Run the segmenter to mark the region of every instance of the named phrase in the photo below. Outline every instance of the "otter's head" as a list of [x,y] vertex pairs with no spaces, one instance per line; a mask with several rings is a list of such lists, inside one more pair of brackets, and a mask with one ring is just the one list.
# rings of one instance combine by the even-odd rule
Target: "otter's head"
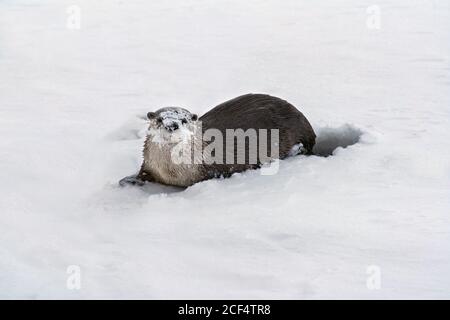
[[147,116],[150,121],[150,126],[152,129],[165,130],[170,133],[171,133],[184,128],[188,128],[193,122],[197,121],[197,115],[191,113],[187,110],[182,108],[176,107],[165,107],[167,108],[162,108],[154,112],[148,112]]

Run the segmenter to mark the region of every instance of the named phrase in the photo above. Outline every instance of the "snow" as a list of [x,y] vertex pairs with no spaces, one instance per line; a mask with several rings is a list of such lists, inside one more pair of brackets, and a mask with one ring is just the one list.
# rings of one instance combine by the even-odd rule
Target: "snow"
[[[178,144],[189,145],[192,141],[195,130],[195,123],[190,121],[192,116],[188,111],[175,107],[169,107],[158,111],[158,118],[160,118],[162,126],[156,128],[156,124],[151,125],[147,124],[148,128],[146,135],[150,137],[150,141],[162,148],[166,144]],[[169,132],[166,128],[171,128],[174,124],[177,125],[177,130]],[[187,123],[182,123],[184,119]]]
[[[8,0],[0,2],[0,263],[0,298],[80,299],[85,298],[284,298],[288,299],[347,298],[375,299],[388,298],[448,298],[450,293],[449,143],[450,67],[450,4],[446,1],[311,1],[301,0],[199,1],[105,1]],[[182,106],[200,115],[225,100],[250,92],[267,93],[287,99],[305,114],[318,133],[318,154],[331,156],[298,156],[281,162],[276,175],[261,175],[259,170],[238,174],[229,179],[204,181],[185,190],[152,184],[142,188],[119,188],[116,181],[138,170],[146,127],[145,113],[170,105]],[[72,4],[81,10],[80,30],[66,27]],[[72,270],[77,270],[81,271],[79,289],[66,286]],[[367,22],[374,10],[365,11],[374,4],[380,11],[379,29]]]

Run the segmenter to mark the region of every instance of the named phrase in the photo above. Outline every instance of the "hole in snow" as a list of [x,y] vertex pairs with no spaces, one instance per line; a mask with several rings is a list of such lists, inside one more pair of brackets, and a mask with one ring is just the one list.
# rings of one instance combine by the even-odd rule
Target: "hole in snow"
[[363,133],[360,129],[348,124],[345,124],[341,126],[336,128],[327,127],[323,127],[315,129],[316,135],[316,143],[313,149],[313,154],[319,156],[327,157],[333,154],[334,150],[335,150],[339,147],[345,148],[348,146],[353,145],[359,142],[360,138]]

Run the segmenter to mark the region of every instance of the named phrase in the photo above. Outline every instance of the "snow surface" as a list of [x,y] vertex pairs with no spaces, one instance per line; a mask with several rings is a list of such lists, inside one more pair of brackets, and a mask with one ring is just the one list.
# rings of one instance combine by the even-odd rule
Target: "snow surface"
[[[324,1],[288,0],[210,1],[192,0],[152,1],[42,1],[2,0],[0,4],[0,298],[270,298],[305,299],[328,298],[450,298],[450,170],[449,166],[450,46],[450,6],[448,1],[374,1],[356,0]],[[200,115],[225,100],[250,92],[269,93],[289,100],[309,118],[318,134],[317,152],[330,157],[300,156],[282,161],[277,175],[263,176],[257,171],[200,183],[186,190],[154,185],[141,188],[117,188],[118,180],[139,170],[146,112],[176,104]],[[68,5],[81,7],[81,29],[73,30],[66,27]],[[367,28],[367,7],[376,4],[381,9],[381,29]],[[81,290],[69,290],[66,284],[71,264],[81,267]],[[366,286],[374,268],[380,271],[381,287]]]

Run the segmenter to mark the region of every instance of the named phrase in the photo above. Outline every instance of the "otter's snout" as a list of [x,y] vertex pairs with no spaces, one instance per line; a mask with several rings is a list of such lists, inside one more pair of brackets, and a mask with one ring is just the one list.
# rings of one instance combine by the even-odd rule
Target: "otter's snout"
[[178,129],[179,129],[180,125],[177,120],[167,119],[163,119],[162,117],[158,117],[156,120],[158,124],[158,127],[164,127],[167,131],[172,132]]
[[176,122],[169,122],[171,123],[167,124],[164,125],[165,129],[169,131],[170,132],[172,132],[178,129],[179,129],[179,124]]

